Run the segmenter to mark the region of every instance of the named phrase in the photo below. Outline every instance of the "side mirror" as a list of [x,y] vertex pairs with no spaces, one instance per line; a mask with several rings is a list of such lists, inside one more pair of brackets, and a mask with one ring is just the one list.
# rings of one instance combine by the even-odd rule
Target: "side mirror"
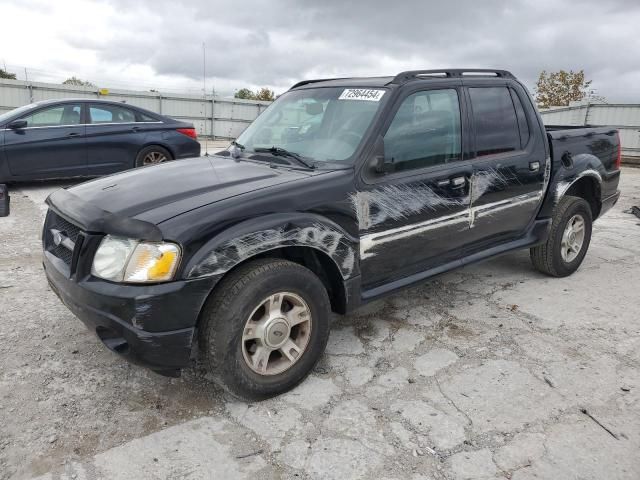
[[385,155],[384,140],[382,136],[378,136],[375,142],[374,149],[373,149],[371,165],[374,171],[379,174],[384,174],[395,171],[395,166],[392,159],[386,157]]
[[22,129],[27,127],[28,123],[26,120],[15,120],[11,122],[7,125],[8,130],[9,129],[14,129],[12,130]]

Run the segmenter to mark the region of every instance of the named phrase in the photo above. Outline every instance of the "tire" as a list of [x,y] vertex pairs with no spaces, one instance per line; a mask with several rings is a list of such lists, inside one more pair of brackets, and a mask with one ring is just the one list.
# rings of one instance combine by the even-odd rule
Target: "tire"
[[173,160],[173,157],[167,149],[157,145],[152,145],[142,149],[136,157],[135,163],[135,167],[139,167],[148,166]]
[[[587,252],[590,242],[592,231],[592,215],[590,205],[582,198],[571,196],[566,196],[561,199],[554,212],[551,229],[547,242],[530,249],[530,257],[534,267],[540,271],[554,277],[564,277],[570,275],[579,268]],[[578,242],[573,242],[574,248],[570,251],[563,247],[563,240],[565,232],[569,232],[568,227],[569,221],[574,225],[579,225],[576,219],[580,219],[584,222],[583,235],[579,248],[575,247]],[[565,245],[570,243],[570,233],[567,237]],[[572,232],[577,232],[580,230],[571,228]],[[574,235],[574,239],[580,235]]]
[[[204,366],[222,387],[236,397],[246,400],[260,400],[272,397],[287,391],[299,384],[308,375],[324,352],[329,334],[330,302],[326,289],[318,277],[308,269],[293,262],[277,259],[259,259],[248,263],[229,273],[211,295],[201,313],[199,333],[199,344]],[[289,348],[291,358],[282,354],[288,349],[289,341],[297,342],[300,353]],[[285,337],[285,347],[265,353],[275,346],[268,341],[280,342]],[[279,296],[282,306],[279,310],[277,306],[268,311],[267,306],[277,305],[277,300],[268,303],[264,301]],[[285,315],[294,316],[301,322],[296,326],[289,327],[290,322]],[[259,357],[266,358],[266,363],[258,361]],[[288,325],[283,327],[280,317]]]

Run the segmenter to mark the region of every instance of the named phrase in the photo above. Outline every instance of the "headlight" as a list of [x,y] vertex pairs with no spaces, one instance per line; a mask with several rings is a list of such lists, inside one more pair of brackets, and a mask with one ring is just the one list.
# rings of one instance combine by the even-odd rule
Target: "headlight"
[[107,235],[102,241],[94,257],[92,268],[92,274],[97,277],[117,282],[146,283],[167,281],[172,279],[180,259],[180,248],[176,244],[164,242],[147,242]]

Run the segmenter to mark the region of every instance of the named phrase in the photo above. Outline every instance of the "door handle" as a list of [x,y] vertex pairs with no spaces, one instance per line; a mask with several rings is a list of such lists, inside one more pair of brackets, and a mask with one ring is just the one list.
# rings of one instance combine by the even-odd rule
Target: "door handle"
[[67,136],[71,138],[76,137],[78,137],[80,134],[76,132],[72,132],[67,135]]
[[461,177],[456,177],[452,178],[450,182],[453,187],[461,187],[465,185],[467,180],[465,176],[459,176]]
[[132,131],[134,132],[138,132],[140,129],[141,128],[137,126],[133,126],[135,127],[132,127]]
[[467,178],[464,176],[460,176],[458,177],[454,177],[450,179],[441,180],[436,183],[438,187],[449,187],[453,189],[459,189],[465,186],[467,182]]
[[539,171],[540,167],[540,162],[538,161],[534,161],[529,163],[529,170],[533,172],[535,172]]

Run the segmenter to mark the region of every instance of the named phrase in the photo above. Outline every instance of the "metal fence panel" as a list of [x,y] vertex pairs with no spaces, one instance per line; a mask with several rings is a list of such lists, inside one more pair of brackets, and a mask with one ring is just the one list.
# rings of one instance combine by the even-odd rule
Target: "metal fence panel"
[[545,125],[562,125],[579,126],[583,125],[610,126],[619,130],[622,147],[622,155],[628,157],[640,157],[640,104],[590,104],[586,102],[576,102],[567,107],[554,108],[540,111]]
[[85,87],[0,79],[0,113],[37,101],[53,99],[76,98],[98,98],[121,102],[140,107],[157,113],[193,123],[200,136],[212,136],[223,139],[235,139],[271,102],[223,98],[210,95],[202,96],[151,91],[136,91],[111,89],[106,93],[95,87]]

